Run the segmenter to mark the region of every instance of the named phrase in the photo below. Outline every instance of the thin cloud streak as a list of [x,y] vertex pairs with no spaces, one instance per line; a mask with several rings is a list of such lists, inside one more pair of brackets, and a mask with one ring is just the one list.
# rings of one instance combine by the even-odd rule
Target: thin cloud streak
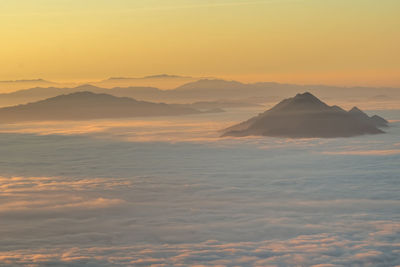
[[40,12],[18,13],[7,13],[0,14],[0,17],[8,17],[31,16],[60,16],[64,15],[87,14],[123,14],[130,13],[136,11],[153,11],[158,10],[163,11],[184,9],[205,8],[212,8],[236,6],[246,6],[264,4],[273,4],[285,2],[286,3],[292,3],[303,2],[303,0],[263,0],[257,1],[247,1],[235,2],[215,3],[197,4],[189,5],[167,6],[154,6],[150,7],[148,6],[129,8],[121,10],[107,10],[103,11],[97,10],[80,10],[68,12]]
[[284,2],[288,3],[293,2],[302,2],[302,0],[286,0],[288,1],[267,0],[261,1],[263,0],[259,1],[253,1],[231,2],[219,3],[197,4],[191,5],[173,6],[169,6],[151,7],[147,7],[131,9],[132,10],[144,9],[153,10],[160,10],[181,9],[202,8],[214,7],[218,7],[237,6],[246,6],[250,5],[267,4],[280,3]]
[[400,149],[394,149],[392,150],[369,150],[349,151],[332,151],[322,152],[322,154],[331,155],[352,155],[371,156],[378,156],[395,155],[400,154]]

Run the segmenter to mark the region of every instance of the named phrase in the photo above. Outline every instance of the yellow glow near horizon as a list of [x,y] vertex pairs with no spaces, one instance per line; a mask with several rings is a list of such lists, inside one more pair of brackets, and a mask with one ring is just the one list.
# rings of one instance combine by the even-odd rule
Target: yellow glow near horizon
[[328,83],[332,84],[400,86],[400,20],[398,16],[400,9],[400,1],[396,0],[248,0],[148,0],[144,1],[126,0],[34,0],[1,0],[0,5],[0,30],[2,37],[0,44],[0,80],[42,78],[67,81],[72,80],[101,79],[111,76],[138,76],[163,73],[203,76],[216,76],[242,80],[250,82],[262,80],[299,83]]

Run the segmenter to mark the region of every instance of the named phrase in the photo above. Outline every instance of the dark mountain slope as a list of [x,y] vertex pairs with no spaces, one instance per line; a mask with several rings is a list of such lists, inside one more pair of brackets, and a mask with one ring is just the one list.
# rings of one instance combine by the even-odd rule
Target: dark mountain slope
[[77,92],[71,94],[58,96],[44,100],[28,104],[2,108],[0,110],[0,122],[5,123],[27,121],[50,120],[83,120],[90,119],[113,118],[135,117],[142,116],[169,116],[191,114],[199,113],[199,111],[191,108],[175,106],[161,103],[154,103],[142,101],[137,101],[131,98],[123,97],[117,97],[106,94],[97,94],[90,92]]
[[323,137],[327,138],[336,137],[346,137],[367,134],[373,134],[384,133],[378,127],[387,126],[387,121],[377,116],[370,117],[357,108],[354,108],[348,112],[336,106],[329,106],[310,93],[298,94],[292,98],[285,99],[269,110],[259,115],[239,124],[226,129],[223,136],[247,136],[254,135],[283,137],[302,138]]

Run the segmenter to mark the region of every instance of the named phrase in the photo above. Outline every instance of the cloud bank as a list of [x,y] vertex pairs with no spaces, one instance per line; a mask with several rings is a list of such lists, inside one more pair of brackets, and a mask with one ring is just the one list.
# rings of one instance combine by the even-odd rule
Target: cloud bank
[[[194,134],[195,125],[187,121],[161,121],[154,124],[135,121],[128,123],[100,121],[85,125],[71,123],[64,125],[53,123],[2,126],[0,138],[0,266],[196,266],[288,266],[298,264],[306,266],[399,266],[400,240],[400,203],[398,195],[399,154],[375,152],[396,150],[398,146],[399,127],[393,127],[384,135],[342,139],[287,139],[273,138],[213,139],[207,129],[217,129],[220,123],[208,124],[209,119],[200,122],[204,126]],[[376,151],[368,156],[361,154],[342,155],[348,151]],[[145,142],[139,141],[146,135],[151,137]]]

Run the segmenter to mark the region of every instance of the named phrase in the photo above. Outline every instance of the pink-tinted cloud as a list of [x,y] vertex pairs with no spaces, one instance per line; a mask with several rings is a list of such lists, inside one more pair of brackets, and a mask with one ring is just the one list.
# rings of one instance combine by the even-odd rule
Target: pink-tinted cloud
[[323,154],[330,155],[351,155],[370,156],[378,156],[395,155],[400,154],[400,149],[388,149],[386,150],[358,150],[338,151],[328,151],[322,152]]
[[[275,266],[279,264],[312,266],[317,267],[347,266],[364,264],[368,265],[369,261],[392,259],[388,263],[394,265],[400,263],[398,259],[389,257],[395,251],[396,247],[389,248],[384,242],[377,248],[372,248],[378,242],[374,239],[359,241],[344,240],[336,236],[323,234],[317,235],[301,236],[297,238],[286,240],[272,240],[256,242],[245,242],[231,243],[209,242],[169,245],[153,244],[121,247],[116,246],[81,248],[59,249],[15,250],[17,251],[0,252],[0,263],[17,264],[46,264],[50,262],[64,264],[68,263],[72,266],[82,264],[93,264],[99,266],[115,265],[150,266],[238,266]],[[232,248],[227,251],[226,247]]]

